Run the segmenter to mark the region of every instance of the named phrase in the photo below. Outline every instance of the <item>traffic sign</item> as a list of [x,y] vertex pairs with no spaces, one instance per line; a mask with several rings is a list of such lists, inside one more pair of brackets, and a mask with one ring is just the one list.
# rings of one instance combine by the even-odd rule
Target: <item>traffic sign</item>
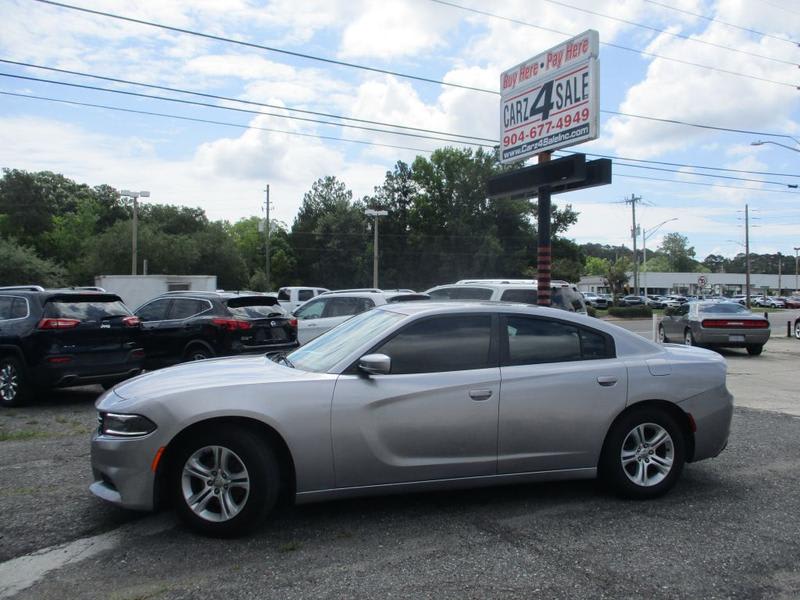
[[705,276],[699,276],[697,280],[698,286],[703,287],[707,286],[707,280]]
[[536,154],[570,146],[595,139],[599,136],[599,33],[593,29],[587,31],[544,52],[502,73],[501,77],[500,130],[500,159],[502,163],[517,162]]

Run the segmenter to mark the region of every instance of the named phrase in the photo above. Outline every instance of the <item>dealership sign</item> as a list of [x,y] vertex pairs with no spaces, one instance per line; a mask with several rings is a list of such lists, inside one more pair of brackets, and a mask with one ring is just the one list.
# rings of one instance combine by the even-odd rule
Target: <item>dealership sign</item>
[[599,87],[598,58],[599,36],[597,31],[589,30],[502,73],[500,115],[501,130],[500,143],[500,158],[502,163],[521,161],[533,155],[597,139],[599,126]]

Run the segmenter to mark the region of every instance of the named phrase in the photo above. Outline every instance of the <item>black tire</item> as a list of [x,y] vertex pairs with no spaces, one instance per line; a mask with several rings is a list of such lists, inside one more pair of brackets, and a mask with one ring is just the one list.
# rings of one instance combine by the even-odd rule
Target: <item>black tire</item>
[[661,344],[662,343],[666,343],[669,341],[668,338],[665,333],[665,330],[662,324],[659,324],[658,329],[658,338]]
[[796,339],[800,340],[800,319],[797,319],[794,324],[794,335]]
[[[276,504],[280,489],[280,470],[274,451],[265,441],[248,429],[232,426],[224,426],[195,435],[188,441],[182,444],[170,461],[169,478],[173,503],[179,516],[188,526],[202,534],[215,537],[235,537],[251,532],[259,526]],[[213,448],[223,448],[229,452],[227,461],[223,459],[223,469],[218,471],[207,470],[214,474],[214,479],[204,480],[197,476],[196,472],[185,474],[185,466],[191,457],[215,456]],[[233,482],[246,478],[250,485],[246,493],[231,482],[230,489],[222,486],[222,480]],[[223,497],[229,498],[238,493],[226,506],[238,506],[235,513],[229,517],[223,514]],[[202,504],[206,507],[201,514],[190,507],[187,497],[199,499],[195,506]],[[201,462],[200,466],[215,464],[213,458],[208,462]],[[226,479],[223,475],[227,469],[232,477]]]
[[23,364],[19,359],[13,356],[4,356],[0,358],[0,406],[11,407],[22,405],[30,399],[32,395],[32,388],[28,381],[28,377]]
[[213,357],[214,355],[208,348],[202,345],[196,343],[189,346],[184,355],[184,361],[186,362],[209,359]]
[[690,329],[687,328],[684,333],[684,345],[689,346],[696,346],[696,342],[692,333]]
[[[682,429],[671,415],[664,410],[656,407],[644,407],[640,409],[634,409],[621,417],[613,424],[606,437],[599,465],[599,474],[604,483],[620,496],[635,499],[647,499],[659,497],[666,493],[675,485],[684,467],[686,443]],[[661,444],[639,449],[633,432],[642,427],[652,442],[659,428],[669,435]],[[643,468],[644,477],[647,481],[643,484],[634,481],[640,472]],[[663,467],[667,458],[671,459],[668,472],[663,472]],[[627,456],[628,465],[623,466],[623,451]],[[643,459],[630,461],[634,455]]]
[[753,356],[757,356],[761,354],[763,350],[763,345],[748,345],[746,348],[749,355]]

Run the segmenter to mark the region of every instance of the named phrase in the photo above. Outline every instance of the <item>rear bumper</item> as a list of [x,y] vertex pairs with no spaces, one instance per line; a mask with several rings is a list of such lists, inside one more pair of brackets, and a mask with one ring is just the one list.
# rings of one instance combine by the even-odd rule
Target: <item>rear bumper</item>
[[[769,339],[771,333],[769,327],[762,330],[720,329],[711,330],[709,329],[700,329],[693,331],[696,343],[703,344],[730,347],[745,347],[751,345],[764,345]],[[731,341],[731,336],[744,336],[744,341]]]
[[696,425],[696,430],[694,434],[694,451],[692,462],[715,457],[723,451],[728,442],[733,411],[733,396],[723,384],[722,386],[697,395],[680,403],[679,406],[687,413],[691,415]]
[[[144,355],[137,355],[142,350],[134,350],[127,354],[122,360],[101,364],[97,364],[90,359],[81,357],[77,355],[59,355],[44,358],[43,362],[33,369],[36,384],[47,387],[63,387],[101,383],[110,383],[123,380],[137,375],[142,371],[144,364]],[[68,362],[48,362],[49,358],[68,359]]]

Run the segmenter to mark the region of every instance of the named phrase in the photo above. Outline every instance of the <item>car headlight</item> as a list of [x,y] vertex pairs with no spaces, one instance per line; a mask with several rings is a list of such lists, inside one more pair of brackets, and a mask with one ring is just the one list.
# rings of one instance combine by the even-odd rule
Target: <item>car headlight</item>
[[99,430],[102,435],[125,437],[143,436],[152,432],[156,429],[156,425],[150,420],[143,416],[134,414],[104,413],[100,412],[98,417],[99,423]]

